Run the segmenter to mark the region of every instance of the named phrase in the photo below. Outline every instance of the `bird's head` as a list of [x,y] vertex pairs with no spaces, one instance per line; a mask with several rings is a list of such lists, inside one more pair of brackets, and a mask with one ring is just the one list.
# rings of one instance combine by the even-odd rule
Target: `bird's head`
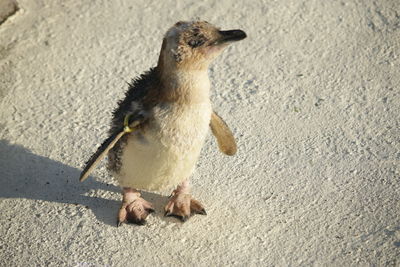
[[246,38],[246,33],[241,30],[233,30],[221,31],[220,29],[205,21],[195,21],[191,22],[179,22],[169,29],[165,35],[160,55],[159,64],[163,68],[189,69],[196,70],[202,70],[207,69],[210,63],[221,53],[223,49],[231,43]]

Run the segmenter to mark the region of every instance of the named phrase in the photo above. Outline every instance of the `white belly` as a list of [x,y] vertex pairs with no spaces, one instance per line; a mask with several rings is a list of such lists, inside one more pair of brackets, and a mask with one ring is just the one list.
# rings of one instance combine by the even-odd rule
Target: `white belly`
[[122,155],[122,164],[120,172],[115,175],[121,186],[153,191],[157,191],[169,188],[176,185],[189,178],[193,171],[208,132],[211,114],[212,111],[210,102],[199,104],[182,105],[174,104],[163,104],[154,108],[154,120],[150,124],[149,130],[144,133],[144,138],[139,138],[134,134],[129,138]]

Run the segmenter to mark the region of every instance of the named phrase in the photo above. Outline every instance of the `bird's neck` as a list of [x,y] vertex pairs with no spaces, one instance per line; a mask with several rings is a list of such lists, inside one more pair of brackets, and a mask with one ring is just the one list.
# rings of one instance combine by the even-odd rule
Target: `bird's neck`
[[210,101],[210,83],[207,69],[200,70],[178,69],[161,69],[159,73],[162,86],[163,90],[162,94],[164,98],[168,101],[179,102],[179,103],[190,104],[202,103]]

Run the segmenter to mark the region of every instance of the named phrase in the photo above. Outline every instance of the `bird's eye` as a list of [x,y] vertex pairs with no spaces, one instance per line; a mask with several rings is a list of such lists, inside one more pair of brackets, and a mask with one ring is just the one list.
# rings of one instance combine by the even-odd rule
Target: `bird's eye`
[[189,45],[193,48],[199,47],[200,46],[204,44],[205,42],[205,40],[203,39],[192,39],[194,40],[190,40],[188,43],[188,45]]

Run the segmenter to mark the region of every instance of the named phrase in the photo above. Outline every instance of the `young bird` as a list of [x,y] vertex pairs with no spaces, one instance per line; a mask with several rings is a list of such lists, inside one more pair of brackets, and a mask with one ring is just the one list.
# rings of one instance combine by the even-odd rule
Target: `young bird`
[[[177,185],[165,208],[165,215],[178,217],[184,222],[193,214],[206,214],[202,204],[191,197],[188,179],[193,171],[210,126],[221,151],[228,155],[236,154],[236,144],[233,136],[227,125],[212,109],[210,99],[210,82],[208,76],[208,66],[222,51],[228,44],[246,38],[245,32],[238,30],[223,31],[205,21],[194,21],[192,22],[179,22],[169,29],[164,37],[157,66],[142,75],[131,83],[125,98],[120,102],[114,113],[109,134],[114,137],[123,130],[124,120],[128,120],[129,125],[136,124],[135,131],[123,135],[108,152],[108,168],[123,189],[123,201],[118,216],[118,226],[125,222],[144,224],[148,214],[154,211],[152,204],[142,198],[139,190],[157,191]],[[88,162],[80,180],[87,178],[85,173],[101,155],[106,153],[105,147],[109,145],[112,138],[108,138]]]

